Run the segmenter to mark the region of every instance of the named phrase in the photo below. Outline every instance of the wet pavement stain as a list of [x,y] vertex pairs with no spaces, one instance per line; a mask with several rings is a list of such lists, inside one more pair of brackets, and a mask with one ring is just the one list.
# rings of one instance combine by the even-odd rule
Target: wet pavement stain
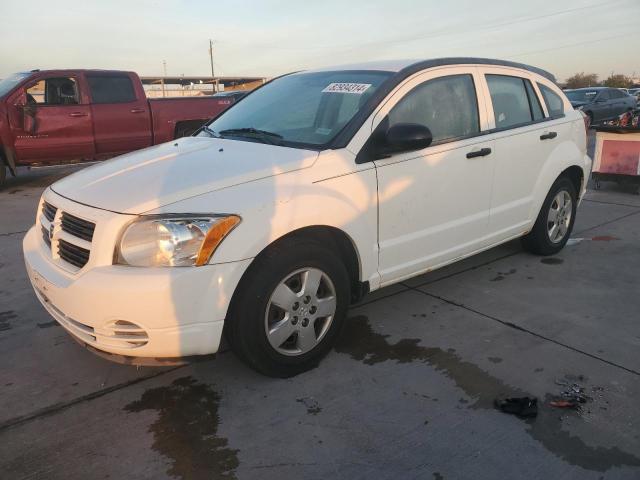
[[125,406],[125,411],[138,412],[153,410],[158,412],[158,418],[148,429],[154,436],[153,449],[172,460],[167,475],[186,480],[222,478],[227,479],[235,479],[235,470],[239,464],[237,455],[238,450],[230,449],[226,438],[217,437],[217,432],[219,421],[218,409],[220,400],[219,394],[206,384],[198,383],[190,377],[184,377],[174,381],[171,385],[147,390],[140,399]]
[[563,263],[564,261],[563,259],[555,257],[547,257],[541,259],[540,262],[544,264],[551,265],[558,265]]
[[592,241],[610,241],[619,240],[619,238],[611,236],[596,236],[591,238]]
[[[373,331],[366,316],[358,316],[348,319],[336,345],[336,351],[350,355],[352,359],[371,365],[394,360],[398,363],[422,362],[427,363],[437,371],[443,373],[449,378],[471,398],[468,409],[494,409],[493,400],[499,397],[532,397],[529,393],[506,384],[472,363],[462,360],[453,349],[444,350],[434,347],[426,347],[419,345],[422,339],[402,339],[395,343],[388,342],[389,335],[380,334]],[[587,444],[580,438],[563,429],[562,420],[558,418],[558,412],[548,406],[548,397],[535,419],[523,421],[528,434],[543,445],[548,451],[565,461],[588,470],[603,472],[618,466],[640,466],[640,458],[616,448],[594,447]],[[569,412],[567,416],[579,419],[579,413]]]
[[488,360],[493,363],[501,363],[503,361],[502,358],[498,357],[488,357]]
[[37,327],[43,329],[52,327],[57,326],[59,326],[58,322],[54,321],[49,321],[51,322],[39,323],[38,322]]
[[7,311],[0,312],[0,331],[5,331],[9,330],[13,327],[12,326],[9,320],[11,320],[17,318],[17,315],[11,310]]
[[322,409],[314,398],[310,397],[305,397],[301,398],[297,398],[295,402],[302,403],[306,407],[307,413],[312,415],[316,415],[322,411]]

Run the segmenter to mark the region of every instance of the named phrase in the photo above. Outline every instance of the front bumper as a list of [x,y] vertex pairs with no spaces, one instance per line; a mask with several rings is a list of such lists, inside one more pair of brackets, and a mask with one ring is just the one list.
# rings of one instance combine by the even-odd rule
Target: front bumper
[[23,240],[24,257],[29,278],[38,298],[49,313],[77,340],[89,347],[112,354],[128,357],[174,358],[215,353],[219,347],[224,321],[233,292],[251,260],[197,267],[142,268],[113,265],[104,265],[86,269],[72,275],[57,266],[51,259],[37,226],[32,227]]

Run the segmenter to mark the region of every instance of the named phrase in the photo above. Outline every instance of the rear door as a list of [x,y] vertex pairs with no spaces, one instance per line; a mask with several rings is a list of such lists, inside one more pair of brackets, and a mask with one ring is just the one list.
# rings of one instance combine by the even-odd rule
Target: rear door
[[51,74],[39,76],[26,86],[19,96],[22,113],[20,122],[16,122],[18,116],[14,116],[11,123],[12,132],[15,139],[14,143],[17,161],[34,160],[44,162],[90,159],[94,154],[94,150],[91,111],[86,96],[82,90],[78,77],[74,75]]
[[151,119],[148,102],[139,82],[134,83],[130,75],[123,73],[111,73],[92,72],[85,74],[91,100],[91,108],[94,126],[95,146],[97,155],[111,155],[131,151],[150,146],[152,142]]
[[493,169],[492,143],[481,135],[487,120],[484,99],[478,96],[475,67],[449,67],[423,73],[406,82],[381,109],[375,116],[382,119],[379,128],[388,128],[400,123],[415,123],[427,126],[433,134],[433,144],[422,150],[395,154],[383,159],[375,160],[378,180],[379,239],[379,269],[384,285],[449,262],[481,248],[485,239],[489,214]]
[[609,92],[608,90],[601,90],[598,94],[591,108],[593,114],[594,122],[597,122],[607,120],[611,118],[615,115],[613,109],[613,107]]
[[[523,234],[530,228],[535,186],[545,164],[552,152],[567,134],[566,129],[571,127],[564,117],[564,103],[550,85],[540,84],[531,74],[519,70],[496,67],[482,68],[486,94],[490,100],[489,113],[493,132],[491,136],[495,143],[495,165],[490,220],[491,244],[500,243]],[[545,89],[546,95],[553,106],[548,109],[542,99],[540,89]]]

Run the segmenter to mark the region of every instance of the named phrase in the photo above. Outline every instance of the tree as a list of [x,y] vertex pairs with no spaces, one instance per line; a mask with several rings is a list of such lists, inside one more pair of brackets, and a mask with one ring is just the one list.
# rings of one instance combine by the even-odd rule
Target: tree
[[615,88],[627,88],[631,87],[633,83],[631,79],[623,74],[613,74],[607,78],[603,83],[605,86]]
[[590,73],[586,74],[583,72],[577,73],[567,79],[566,84],[566,88],[572,89],[579,88],[589,87],[598,85],[598,75],[594,73]]

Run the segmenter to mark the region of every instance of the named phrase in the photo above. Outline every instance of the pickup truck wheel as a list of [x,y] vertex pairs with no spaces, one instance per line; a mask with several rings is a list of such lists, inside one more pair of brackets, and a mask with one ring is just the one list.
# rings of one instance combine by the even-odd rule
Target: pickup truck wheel
[[557,179],[550,190],[545,200],[532,230],[522,238],[523,247],[532,253],[539,255],[551,255],[560,251],[565,245],[571,234],[575,219],[577,203],[577,195],[574,185],[569,178],[562,176]]
[[350,295],[350,284],[347,269],[335,253],[320,243],[312,240],[291,238],[283,241],[266,252],[254,262],[238,287],[238,293],[226,322],[225,331],[232,348],[241,359],[255,370],[269,376],[286,378],[314,368],[332,347],[346,316]]

